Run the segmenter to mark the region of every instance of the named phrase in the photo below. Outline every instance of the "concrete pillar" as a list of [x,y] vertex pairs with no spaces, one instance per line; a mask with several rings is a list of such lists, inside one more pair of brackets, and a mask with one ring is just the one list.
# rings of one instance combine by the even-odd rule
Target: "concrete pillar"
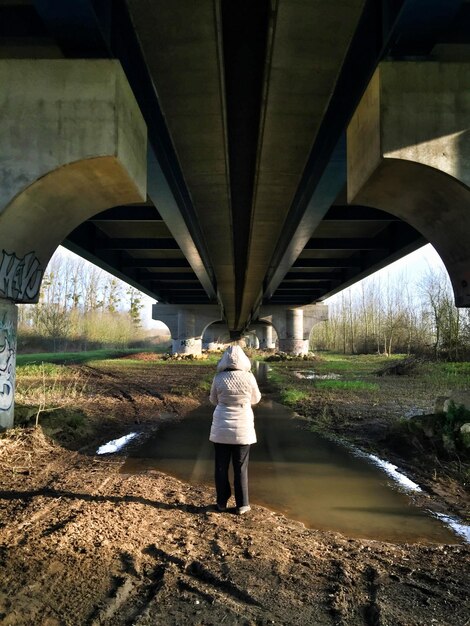
[[254,330],[252,330],[247,333],[244,337],[246,345],[248,348],[259,349],[259,340]]
[[226,345],[230,342],[230,338],[228,326],[222,323],[215,323],[207,327],[202,338],[202,348],[208,350],[216,350],[225,349]]
[[470,99],[468,95],[468,78],[470,71],[470,62],[459,62],[395,61],[382,63],[376,71],[349,125],[347,132],[348,202],[378,208],[397,216],[416,228],[436,249],[443,261],[451,279],[457,306],[470,307],[470,144],[468,140],[470,113]]
[[202,353],[202,338],[196,336],[195,323],[195,317],[194,312],[182,309],[178,313],[178,335],[176,339],[173,339],[172,345],[173,353],[184,354],[192,354],[196,355]]
[[265,305],[260,308],[259,316],[259,320],[268,322],[277,331],[279,346],[279,350],[285,352],[292,354],[304,354],[308,352],[309,346],[309,338],[312,327],[316,324],[327,319],[328,319],[328,305],[318,304],[294,308],[286,308],[280,305]]
[[304,312],[303,325],[303,337],[305,344],[305,352],[308,352],[310,348],[310,336],[313,326],[328,320],[328,305],[316,304],[314,305],[308,305],[302,308]]
[[280,351],[292,354],[303,354],[306,352],[304,339],[303,338],[303,311],[300,307],[299,309],[287,309],[285,315],[286,315],[285,334],[279,338],[279,347]]
[[0,431],[13,427],[14,421],[14,402],[15,380],[16,354],[17,322],[17,308],[13,302],[4,299],[0,299]]
[[257,333],[259,337],[259,345],[260,349],[271,349],[274,347],[273,342],[273,329],[271,325],[265,325],[257,327]]
[[2,154],[0,161],[0,297],[23,303],[38,301],[42,274],[56,248],[74,228],[95,214],[113,206],[144,201],[146,197],[146,127],[139,108],[119,62],[114,60],[18,59],[0,59],[0,108],[3,117],[0,129],[0,142]]
[[205,330],[210,324],[221,320],[221,311],[219,305],[205,305],[183,306],[164,304],[157,303],[153,305],[152,312],[153,319],[158,320],[166,324],[170,331],[172,339],[172,349],[174,354],[190,354],[197,355],[202,353],[202,337]]

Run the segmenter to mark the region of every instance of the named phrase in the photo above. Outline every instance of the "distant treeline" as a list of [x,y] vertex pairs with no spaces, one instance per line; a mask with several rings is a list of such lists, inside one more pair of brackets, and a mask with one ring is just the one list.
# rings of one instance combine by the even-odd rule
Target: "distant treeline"
[[153,336],[152,342],[160,340],[154,331],[142,328],[141,318],[142,300],[142,293],[80,258],[56,253],[49,264],[43,280],[39,303],[35,305],[21,305],[17,308],[19,312],[18,335],[18,350],[30,352],[45,350],[49,351],[86,350],[104,347],[138,347],[150,341],[149,335]]
[[433,270],[429,269],[425,275],[412,282],[403,276],[392,282],[369,279],[342,292],[329,307],[329,320],[314,327],[311,338],[312,349],[338,351],[349,354],[374,352],[384,354],[402,353],[425,354],[438,358],[457,360],[470,359],[470,309],[459,309],[454,306],[454,297],[447,273],[443,269]]

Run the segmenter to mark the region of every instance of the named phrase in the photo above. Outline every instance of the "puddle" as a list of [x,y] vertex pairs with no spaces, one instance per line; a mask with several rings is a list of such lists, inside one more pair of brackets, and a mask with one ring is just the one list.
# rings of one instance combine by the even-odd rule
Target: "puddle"
[[439,519],[452,528],[455,533],[464,539],[466,543],[470,543],[470,526],[464,524],[459,520],[455,518],[441,513],[435,512],[429,512]]
[[347,446],[355,456],[361,457],[368,460],[381,469],[391,477],[399,487],[409,492],[422,492],[421,486],[414,482],[401,472],[399,470],[397,466],[372,454],[364,452],[352,446]]
[[293,372],[297,378],[312,380],[336,380],[341,379],[341,375],[336,373],[322,374],[318,374],[314,372],[316,371],[310,370],[304,370],[300,371]]
[[[259,442],[251,448],[250,473],[250,498],[252,502],[282,513],[288,517],[302,522],[308,527],[337,532],[353,537],[394,542],[461,543],[464,537],[463,530],[445,519],[420,508],[414,502],[410,494],[421,489],[393,465],[374,456],[361,453],[306,429],[306,421],[293,416],[291,409],[265,399],[255,410],[255,420]],[[189,483],[213,486],[213,448],[208,439],[211,421],[212,407],[202,406],[177,423],[166,423],[149,439],[140,446],[135,446],[121,468],[122,473],[141,473],[150,470],[163,471]]]
[[97,455],[116,453],[124,447],[131,441],[140,434],[136,432],[132,432],[122,437],[108,442],[99,447],[96,452]]

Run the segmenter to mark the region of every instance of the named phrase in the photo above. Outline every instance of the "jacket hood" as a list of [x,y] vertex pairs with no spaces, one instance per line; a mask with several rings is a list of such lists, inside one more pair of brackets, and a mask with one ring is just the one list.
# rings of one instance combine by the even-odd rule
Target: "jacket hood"
[[217,365],[217,372],[221,372],[228,369],[234,369],[244,371],[251,371],[251,362],[245,354],[240,346],[236,345],[235,346],[231,346],[226,349]]

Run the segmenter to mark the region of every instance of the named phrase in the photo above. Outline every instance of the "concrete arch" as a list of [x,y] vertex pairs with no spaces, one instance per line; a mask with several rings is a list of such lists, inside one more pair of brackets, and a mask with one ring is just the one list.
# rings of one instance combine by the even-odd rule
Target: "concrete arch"
[[[36,302],[39,296],[39,289],[43,271],[57,247],[74,228],[93,215],[118,204],[126,204],[143,200],[137,186],[119,160],[111,155],[87,159],[63,166],[34,182],[11,202],[0,216],[0,250],[4,253],[0,260],[0,296],[20,302]],[[12,271],[17,265],[18,271]]]
[[173,353],[184,354],[201,354],[202,348],[202,338],[205,331],[211,324],[222,320],[221,310],[219,305],[175,305],[158,303],[153,305],[152,310],[152,318],[165,324],[169,329],[172,337]]
[[249,328],[249,332],[254,332],[258,342],[258,348],[263,349],[274,349],[276,344],[277,332],[273,324],[266,320],[259,319],[251,324]]
[[262,324],[271,327],[275,331],[276,337],[279,337],[279,329],[281,325],[279,319],[269,311],[264,314],[260,312],[257,322],[253,326],[257,324]]
[[231,341],[228,325],[224,322],[220,321],[215,321],[208,324],[204,329],[202,335],[202,345],[203,349],[214,350],[221,349]]
[[399,217],[414,227],[434,246],[444,262],[452,283],[456,306],[461,307],[470,307],[470,189],[464,183],[450,175],[432,167],[408,160],[384,158],[355,197],[354,202],[381,209]]
[[146,128],[142,115],[119,62],[114,60],[20,59],[0,59],[0,108],[2,115],[0,142],[2,149],[0,169],[0,430],[13,426],[16,346],[17,303],[37,303],[44,270],[53,253],[69,232],[92,215],[115,205],[143,201],[146,197]]
[[119,62],[112,60],[10,60],[0,60],[0,84],[8,85],[8,89],[0,90],[0,108],[2,112],[0,135],[4,157],[0,165],[0,297],[14,302],[37,302],[42,273],[54,251],[69,232],[92,215],[115,205],[143,201],[146,197],[146,126]]

